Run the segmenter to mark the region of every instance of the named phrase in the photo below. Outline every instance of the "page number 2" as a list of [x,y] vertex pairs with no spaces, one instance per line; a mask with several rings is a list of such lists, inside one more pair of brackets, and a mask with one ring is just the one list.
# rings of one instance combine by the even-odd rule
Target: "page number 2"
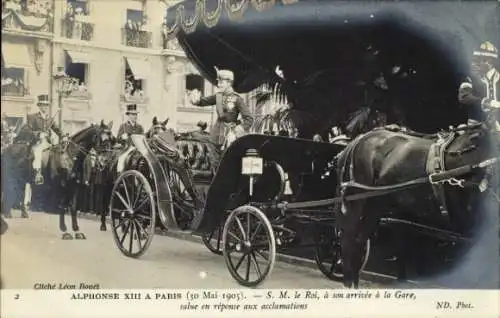
[[16,300],[19,299],[19,294],[15,294],[14,300],[15,298]]

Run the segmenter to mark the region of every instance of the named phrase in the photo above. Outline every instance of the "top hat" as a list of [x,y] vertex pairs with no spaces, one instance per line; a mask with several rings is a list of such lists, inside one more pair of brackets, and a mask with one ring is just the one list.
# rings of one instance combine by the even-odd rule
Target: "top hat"
[[498,57],[498,50],[491,42],[487,41],[481,44],[479,49],[474,51],[473,53],[474,57],[479,58],[486,58],[497,59]]
[[234,81],[234,74],[232,71],[228,70],[217,70],[217,78],[221,80],[225,80]]
[[127,106],[126,115],[133,114],[138,114],[139,112],[137,110],[137,105],[135,104],[130,104],[128,105]]
[[47,94],[41,94],[43,95],[38,95],[37,98],[38,99],[37,106],[49,106],[50,104],[49,95]]
[[207,123],[202,121],[199,121],[197,124],[197,126],[201,128],[203,130],[205,130],[207,127]]

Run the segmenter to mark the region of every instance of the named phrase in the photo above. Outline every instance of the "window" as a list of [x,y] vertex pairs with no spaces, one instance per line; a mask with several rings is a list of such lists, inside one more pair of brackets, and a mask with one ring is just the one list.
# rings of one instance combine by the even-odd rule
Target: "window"
[[184,97],[184,101],[183,106],[191,107],[195,107],[191,104],[189,96],[192,94],[198,95],[198,96],[202,97],[206,94],[204,94],[205,90],[205,82],[203,77],[199,75],[195,74],[188,74],[185,78]]
[[21,117],[14,117],[6,116],[5,119],[7,123],[8,126],[12,128],[19,127],[23,122],[23,118]]
[[145,84],[145,80],[141,79],[137,79],[134,75],[130,65],[127,59],[125,59],[125,75],[124,73],[125,79],[125,97],[129,99],[132,98],[143,98],[144,96]]
[[188,74],[186,77],[186,90],[190,91],[195,90],[201,91],[200,92],[202,96],[204,95],[205,87],[205,82],[203,77],[199,75],[193,74]]
[[143,11],[137,10],[127,9],[127,14],[126,18],[125,25],[122,31],[122,44],[129,46],[137,47],[142,48],[147,48],[151,47],[151,41],[152,39],[151,32],[149,32],[144,29],[145,25],[145,17]]
[[138,10],[127,9],[126,22],[125,28],[127,29],[134,30],[139,30],[142,28],[143,24],[144,14],[143,16],[143,11],[139,10]]
[[66,54],[66,60],[65,71],[67,75],[75,80],[75,84],[78,84],[78,92],[88,92],[88,64],[79,62],[77,63],[73,63],[71,58],[67,52]]
[[72,14],[73,16],[78,15],[88,15],[88,11],[87,0],[67,0],[67,8],[68,8],[67,12],[68,14]]
[[88,4],[87,0],[67,0],[67,5],[66,14],[63,20],[62,25],[62,35],[69,38],[87,41],[91,41],[93,37],[93,24],[88,22],[89,11]]
[[27,84],[25,81],[26,78],[25,73],[25,69],[16,67],[12,67],[8,68],[4,68],[1,75],[1,91],[2,95],[9,96],[23,96],[27,95]]

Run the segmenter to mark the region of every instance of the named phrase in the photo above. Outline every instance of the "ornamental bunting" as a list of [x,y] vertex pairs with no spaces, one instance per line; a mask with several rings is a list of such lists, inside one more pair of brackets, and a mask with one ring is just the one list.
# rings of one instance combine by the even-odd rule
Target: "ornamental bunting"
[[195,31],[201,20],[208,29],[216,26],[221,16],[224,12],[231,21],[242,21],[245,12],[250,6],[259,13],[273,8],[278,3],[285,5],[295,4],[300,0],[186,0],[168,9],[165,17],[164,30],[165,35],[168,40],[176,37],[178,31],[181,29],[188,34]]

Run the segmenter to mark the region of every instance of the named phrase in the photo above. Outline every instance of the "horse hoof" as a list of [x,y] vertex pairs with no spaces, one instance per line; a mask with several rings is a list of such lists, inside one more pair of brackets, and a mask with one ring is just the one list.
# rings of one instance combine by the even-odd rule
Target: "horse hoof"
[[75,239],[81,240],[85,240],[86,238],[84,234],[82,233],[75,233]]
[[67,233],[63,233],[62,238],[62,240],[72,240],[73,238],[74,237],[70,234],[66,232]]
[[29,214],[27,212],[23,212],[21,215],[22,218],[29,218]]
[[100,230],[103,231],[107,231],[107,229],[105,225],[101,225]]

